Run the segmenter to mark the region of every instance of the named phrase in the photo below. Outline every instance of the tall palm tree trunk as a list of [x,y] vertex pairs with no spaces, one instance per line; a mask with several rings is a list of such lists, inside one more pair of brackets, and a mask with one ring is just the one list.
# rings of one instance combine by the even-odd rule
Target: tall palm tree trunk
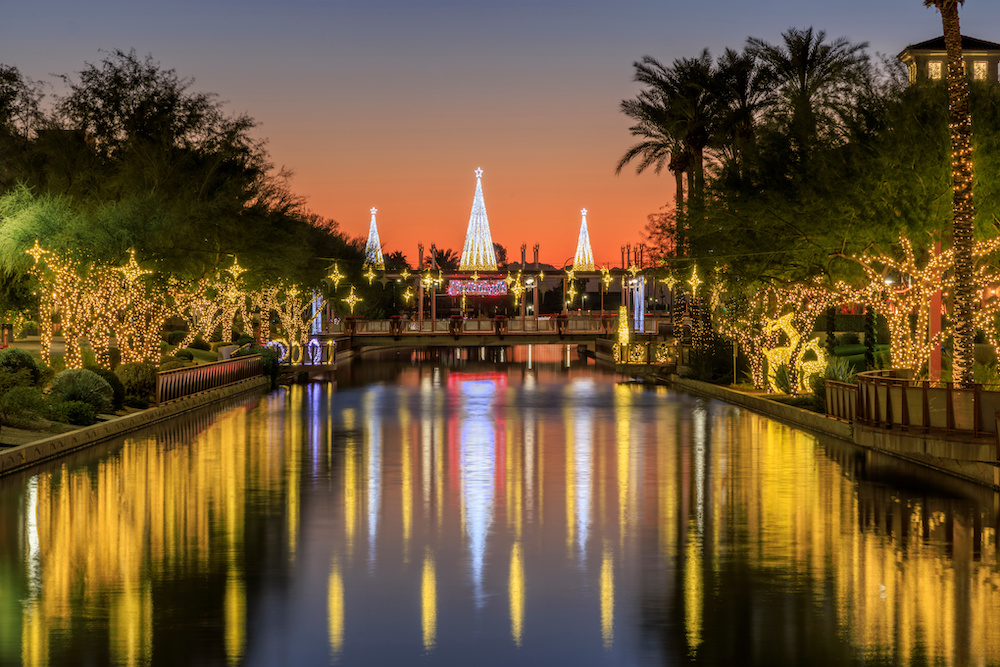
[[973,277],[973,224],[975,212],[973,197],[973,167],[971,151],[971,120],[967,80],[963,65],[958,6],[963,0],[930,0],[941,12],[945,44],[948,57],[948,82],[952,156],[953,204],[952,240],[954,252],[954,265],[955,287],[954,291],[953,380],[965,387],[973,385],[974,337],[973,311],[976,293]]

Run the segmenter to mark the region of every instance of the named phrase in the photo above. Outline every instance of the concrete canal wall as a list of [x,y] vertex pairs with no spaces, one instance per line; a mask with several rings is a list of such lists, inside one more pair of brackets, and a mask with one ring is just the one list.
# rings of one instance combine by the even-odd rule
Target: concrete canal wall
[[0,475],[7,474],[128,433],[172,418],[222,400],[250,391],[266,387],[270,381],[265,376],[247,380],[218,389],[208,391],[159,406],[80,429],[46,438],[22,445],[0,450]]
[[814,432],[838,438],[868,449],[893,456],[922,466],[1000,490],[1000,471],[996,459],[996,444],[993,438],[977,438],[957,436],[945,439],[938,435],[866,427],[728,388],[673,375],[669,378],[673,386],[688,392],[720,400],[745,407],[753,411]]

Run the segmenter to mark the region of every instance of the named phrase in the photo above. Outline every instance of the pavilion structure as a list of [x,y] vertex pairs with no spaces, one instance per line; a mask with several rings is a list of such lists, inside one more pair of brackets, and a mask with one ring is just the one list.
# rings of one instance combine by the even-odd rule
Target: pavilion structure
[[481,180],[483,170],[478,168],[475,172],[477,180],[473,204],[459,267],[459,271],[497,271],[498,267],[485,205]]
[[377,208],[370,208],[371,218],[369,232],[365,252],[364,266],[384,270],[385,266],[376,221]]

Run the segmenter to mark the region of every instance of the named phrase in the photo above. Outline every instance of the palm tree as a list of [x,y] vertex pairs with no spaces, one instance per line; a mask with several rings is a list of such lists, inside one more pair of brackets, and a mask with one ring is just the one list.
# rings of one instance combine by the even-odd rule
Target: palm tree
[[766,103],[768,110],[788,132],[799,155],[804,157],[814,142],[820,139],[832,140],[840,136],[844,118],[848,117],[857,91],[868,79],[870,72],[869,60],[865,51],[867,43],[853,44],[843,37],[827,43],[825,31],[814,32],[811,27],[803,30],[791,28],[782,35],[783,43],[776,46],[754,37],[748,38],[748,50],[765,68],[764,75],[773,91]]
[[[620,106],[623,113],[635,121],[635,125],[629,128],[632,135],[643,138],[628,149],[616,166],[615,171],[617,176],[627,164],[638,158],[636,173],[642,173],[651,166],[658,175],[665,165],[675,178],[675,204],[678,214],[684,209],[684,175],[690,166],[690,155],[681,135],[680,128],[669,107],[667,76],[665,68],[657,63],[662,72],[659,85],[641,91],[635,99],[623,100]],[[653,59],[647,56],[642,63],[633,63],[637,70]]]
[[716,103],[717,127],[713,145],[720,153],[723,161],[737,165],[740,157],[756,144],[758,120],[767,101],[767,87],[764,80],[765,68],[747,51],[740,53],[728,48],[717,61],[713,89]]
[[[641,158],[637,168],[639,173],[652,166],[657,174],[666,166],[675,175],[676,229],[677,252],[682,252],[684,219],[691,215],[692,209],[701,210],[704,194],[704,152],[710,141],[713,121],[712,102],[713,68],[710,54],[706,50],[697,58],[675,60],[671,67],[667,67],[649,55],[634,63],[636,81],[646,86],[635,99],[622,101],[621,108],[624,113],[638,122],[629,131],[643,139],[628,150],[617,165],[616,174],[633,159]],[[685,173],[687,177],[686,200],[684,181]]]
[[975,212],[973,197],[973,167],[971,155],[971,118],[967,82],[963,64],[958,6],[965,0],[924,0],[925,6],[935,6],[942,16],[945,45],[948,57],[948,82],[952,156],[953,200],[952,242],[954,250],[954,289],[953,380],[965,387],[973,386],[974,335],[973,312],[975,293],[973,281],[973,223]]

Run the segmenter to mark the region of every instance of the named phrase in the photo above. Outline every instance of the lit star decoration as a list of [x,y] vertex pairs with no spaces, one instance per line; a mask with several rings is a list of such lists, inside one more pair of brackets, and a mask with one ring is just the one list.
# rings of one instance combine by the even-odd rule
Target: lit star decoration
[[628,271],[632,276],[634,279],[637,275],[641,270],[637,265],[633,263],[628,269]]
[[228,272],[233,278],[239,278],[239,276],[248,270],[244,268],[238,263],[238,258],[234,257],[233,264],[229,267]]
[[414,293],[411,287],[408,286],[404,292],[402,296],[406,303],[410,303],[414,297]]
[[510,288],[515,297],[514,302],[515,306],[519,305],[521,297],[525,291],[525,288],[522,282],[522,275],[520,270],[517,276],[513,283],[512,287]]
[[344,298],[343,301],[348,304],[350,310],[350,314],[353,315],[355,306],[358,302],[363,300],[355,295],[355,288],[352,284],[348,297]]
[[409,271],[407,267],[404,267],[400,274],[399,274],[403,281],[408,281],[411,275],[412,275],[410,271]]
[[479,280],[479,276],[478,272],[474,271],[470,277],[472,281],[477,281]]
[[577,291],[574,284],[572,283],[567,291],[567,295],[569,299],[570,304],[572,304],[578,292]]
[[704,282],[698,277],[697,271],[697,266],[695,266],[692,272],[692,275],[689,281],[693,293],[697,294],[699,286]]
[[33,246],[25,251],[26,253],[32,256],[36,265],[39,262],[40,258],[48,252],[41,247],[37,238],[36,238]]
[[612,281],[612,276],[610,271],[607,266],[603,266],[601,269],[602,278],[601,279],[603,284],[605,288],[609,287]]
[[672,291],[677,282],[678,282],[676,278],[672,276],[667,276],[660,281],[667,286],[668,290]]
[[143,276],[152,273],[152,271],[142,269],[135,259],[135,252],[133,248],[130,252],[130,257],[129,261],[125,266],[119,267],[119,270],[129,283],[133,283]]
[[369,285],[371,285],[373,281],[377,276],[377,275],[369,264],[367,271],[364,276],[368,281]]
[[338,287],[340,282],[344,277],[344,275],[340,273],[337,264],[335,263],[333,268],[333,272],[327,277],[333,282],[335,291]]

